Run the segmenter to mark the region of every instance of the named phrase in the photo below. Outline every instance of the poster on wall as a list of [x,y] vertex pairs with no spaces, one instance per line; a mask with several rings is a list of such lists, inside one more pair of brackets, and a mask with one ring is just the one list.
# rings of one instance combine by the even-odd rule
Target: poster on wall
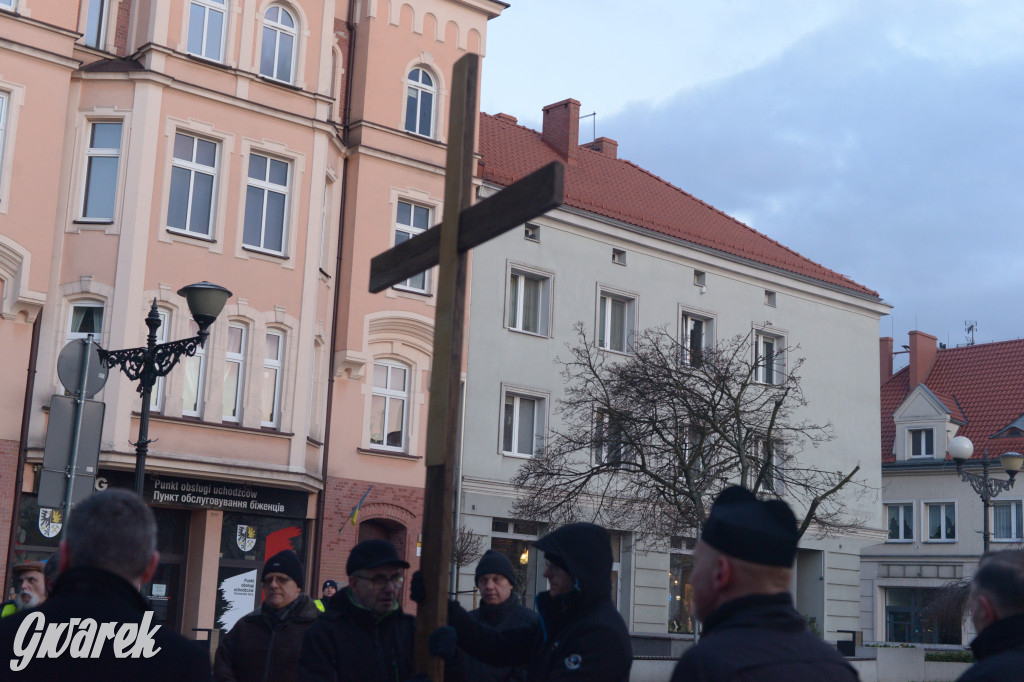
[[221,569],[219,577],[218,598],[218,610],[220,614],[217,620],[217,627],[226,631],[231,629],[235,623],[254,609],[256,597],[257,573],[255,569],[238,573],[234,573],[229,570]]

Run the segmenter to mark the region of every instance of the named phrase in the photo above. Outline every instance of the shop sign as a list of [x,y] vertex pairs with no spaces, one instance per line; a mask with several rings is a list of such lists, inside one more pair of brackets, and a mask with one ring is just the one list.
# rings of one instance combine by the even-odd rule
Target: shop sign
[[[233,482],[158,475],[146,475],[143,497],[148,503],[186,508],[199,508],[297,518],[305,518],[307,510],[309,496],[304,492]],[[128,472],[102,470],[96,480],[96,490],[101,490],[110,485],[129,488],[133,487],[133,475]],[[243,539],[240,535],[238,540],[240,547]]]

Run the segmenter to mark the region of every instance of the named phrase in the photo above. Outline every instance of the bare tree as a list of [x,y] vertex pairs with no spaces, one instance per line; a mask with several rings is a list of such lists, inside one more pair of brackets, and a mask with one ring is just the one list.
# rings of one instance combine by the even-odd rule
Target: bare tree
[[451,553],[451,559],[457,573],[464,567],[476,562],[483,554],[486,536],[469,531],[464,525],[458,529],[453,539]]
[[727,485],[738,483],[767,496],[785,497],[797,510],[801,536],[813,523],[820,536],[861,525],[864,520],[847,517],[839,491],[847,487],[862,495],[869,490],[856,477],[859,466],[845,472],[828,468],[827,448],[812,456],[801,456],[806,448],[818,449],[834,439],[831,423],[813,424],[799,416],[806,404],[798,373],[803,361],[790,356],[793,349],[759,345],[753,332],[701,350],[684,347],[664,327],[638,332],[628,357],[606,353],[588,339],[582,323],[576,324],[577,343],[568,346],[568,360],[559,359],[566,390],[556,409],[562,422],[549,433],[545,446],[519,469],[512,482],[519,490],[513,513],[520,517],[557,523],[587,519],[613,527],[661,536],[699,534],[714,498]]

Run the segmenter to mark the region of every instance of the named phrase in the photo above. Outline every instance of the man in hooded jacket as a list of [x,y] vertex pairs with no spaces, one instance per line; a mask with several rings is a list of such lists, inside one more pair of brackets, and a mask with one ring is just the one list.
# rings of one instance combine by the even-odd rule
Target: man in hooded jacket
[[[537,595],[536,601],[540,622],[500,632],[476,621],[456,602],[450,603],[449,618],[452,628],[440,628],[433,636],[439,650],[446,631],[457,635],[458,646],[476,658],[495,666],[528,666],[528,682],[560,682],[568,680],[586,680],[590,682],[628,682],[632,660],[631,640],[626,625],[611,600],[611,573],[613,560],[609,533],[599,526],[588,523],[575,523],[562,527],[535,543],[545,554],[548,565],[544,574],[549,582],[549,590]],[[455,636],[448,643],[454,650]]]

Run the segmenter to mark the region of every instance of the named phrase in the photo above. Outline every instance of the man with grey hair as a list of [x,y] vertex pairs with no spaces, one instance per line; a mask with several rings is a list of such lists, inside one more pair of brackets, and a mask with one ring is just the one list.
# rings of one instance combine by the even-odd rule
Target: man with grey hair
[[973,579],[968,602],[975,627],[979,634],[970,645],[978,661],[960,677],[958,682],[996,682],[1004,680],[1019,680],[1024,673],[1024,550],[1010,550],[986,554],[979,563],[979,568]]
[[92,495],[72,510],[59,549],[60,573],[49,598],[37,610],[25,611],[0,621],[0,679],[145,680],[149,682],[211,680],[209,659],[196,644],[152,622],[153,613],[139,589],[154,576],[160,558],[156,546],[156,525],[153,513],[138,496],[127,490],[113,488]]

